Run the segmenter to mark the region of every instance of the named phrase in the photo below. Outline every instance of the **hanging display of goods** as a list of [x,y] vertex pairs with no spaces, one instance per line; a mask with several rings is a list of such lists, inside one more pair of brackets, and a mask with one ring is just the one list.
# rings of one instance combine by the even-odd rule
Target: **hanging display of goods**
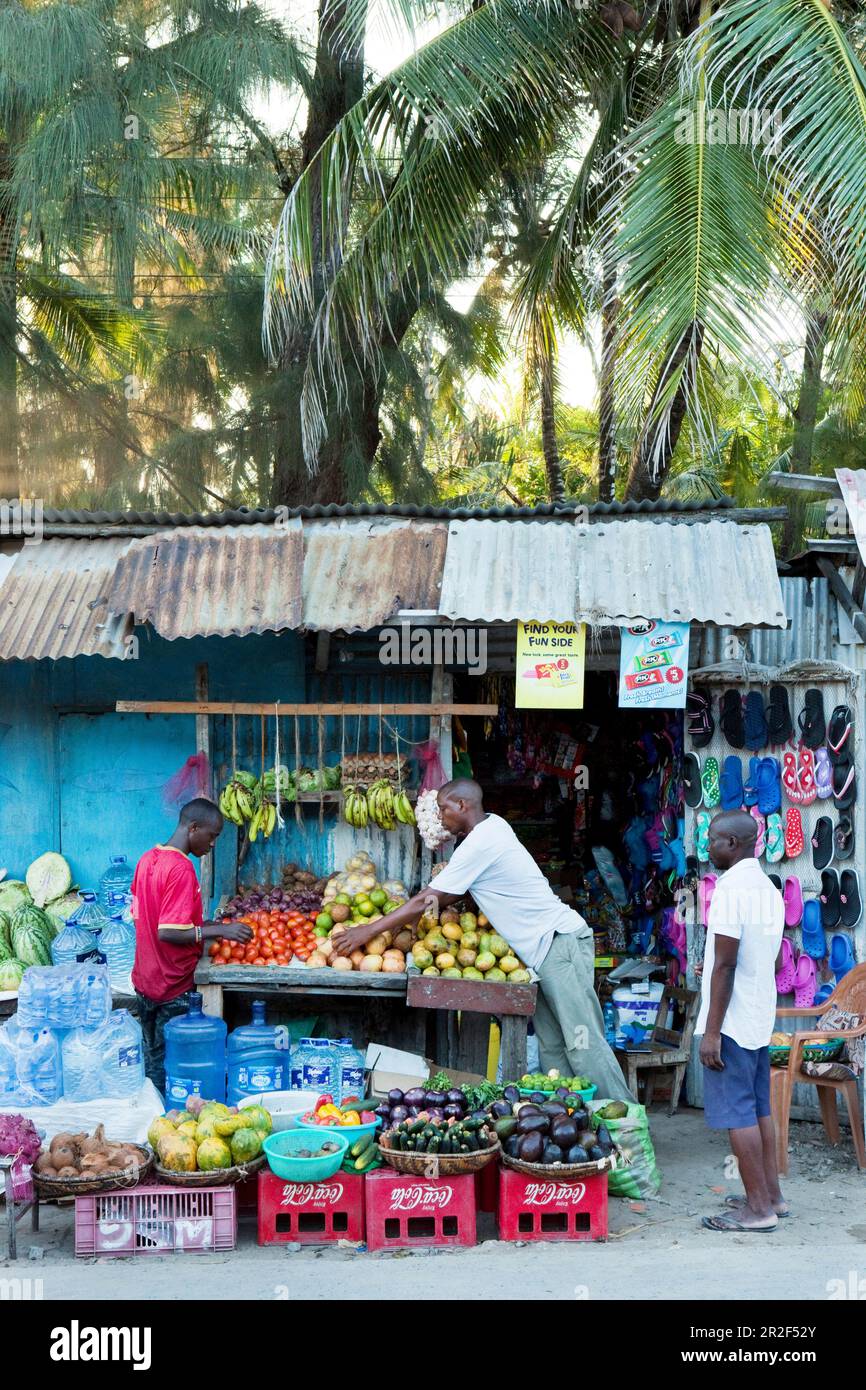
[[407,793],[401,789],[395,789],[387,778],[381,778],[371,783],[366,789],[359,785],[350,784],[344,786],[344,819],[356,828],[365,828],[369,823],[385,830],[396,830],[399,824],[415,826],[415,815]]
[[395,785],[410,777],[410,764],[407,756],[379,751],[350,754],[344,754],[341,760],[342,779],[344,783],[361,783],[367,786],[380,779],[385,779]]

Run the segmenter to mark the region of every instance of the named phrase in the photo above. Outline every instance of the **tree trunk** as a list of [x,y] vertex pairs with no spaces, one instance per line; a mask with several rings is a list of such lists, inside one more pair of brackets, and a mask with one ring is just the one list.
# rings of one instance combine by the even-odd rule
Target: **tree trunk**
[[[0,196],[0,498],[9,501],[20,497],[21,483],[19,468],[19,415],[17,389],[17,238],[14,219],[9,210],[4,196]],[[7,186],[12,174],[12,162],[9,144],[4,140],[0,145],[0,195]]]
[[617,448],[614,385],[615,357],[615,336],[619,305],[616,293],[616,269],[611,260],[606,258],[602,278],[601,347],[599,394],[599,431],[598,498],[602,503],[614,501],[617,464]]
[[[697,322],[690,325],[672,350],[660,375],[647,416],[633,450],[625,499],[631,501],[658,500],[685,420],[689,390],[692,385],[704,340],[704,326]],[[668,411],[661,422],[654,418],[656,403],[674,374],[686,363]]]
[[551,342],[545,341],[541,347],[540,374],[541,422],[541,437],[547,482],[548,500],[555,504],[565,503],[565,487],[558,447],[555,418],[555,387],[553,350]]
[[[815,429],[822,390],[822,371],[826,340],[828,315],[824,313],[810,314],[807,320],[803,364],[797,405],[793,411],[794,427],[790,456],[791,472],[809,474],[812,469],[812,455]],[[793,493],[788,504],[788,516],[784,524],[781,539],[781,555],[788,557],[801,542],[804,525],[805,501],[799,494]]]

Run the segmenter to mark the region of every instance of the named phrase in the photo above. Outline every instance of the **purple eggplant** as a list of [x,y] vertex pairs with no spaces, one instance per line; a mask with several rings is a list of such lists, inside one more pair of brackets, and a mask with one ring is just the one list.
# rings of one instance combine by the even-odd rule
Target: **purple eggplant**
[[458,1105],[465,1109],[467,1105],[466,1096],[460,1089],[451,1089],[446,1094],[446,1099],[449,1104]]
[[406,1103],[407,1104],[412,1103],[404,1094],[401,1090],[396,1088],[389,1091],[387,1099],[390,1105],[394,1106]]
[[407,1105],[416,1105],[420,1107],[425,1105],[426,1093],[423,1087],[413,1087],[402,1096],[403,1103]]
[[453,1103],[448,1103],[443,1108],[443,1114],[445,1118],[453,1118],[457,1119],[461,1118],[464,1113],[463,1106]]
[[428,1112],[430,1120],[440,1122],[446,1118],[445,1108],[435,1107],[430,1107]]
[[424,1096],[424,1103],[428,1106],[443,1107],[447,1102],[447,1098],[445,1092],[431,1091],[427,1091]]
[[396,1124],[408,1118],[410,1113],[409,1109],[404,1105],[393,1105],[390,1110],[390,1120],[392,1124]]

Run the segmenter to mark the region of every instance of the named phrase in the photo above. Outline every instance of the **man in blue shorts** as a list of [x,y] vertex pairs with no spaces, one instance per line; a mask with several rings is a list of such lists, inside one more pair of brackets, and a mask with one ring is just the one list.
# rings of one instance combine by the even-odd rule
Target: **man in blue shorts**
[[784,928],[783,897],[766,876],[755,856],[757,822],[746,811],[730,811],[715,816],[709,829],[709,858],[720,872],[710,903],[702,976],[702,1001],[695,1032],[701,1036],[700,1060],[704,1068],[704,1103],[706,1123],[713,1129],[729,1129],[731,1146],[745,1190],[745,1199],[729,1197],[724,1214],[703,1218],[703,1226],[716,1231],[771,1232],[788,1210],[780,1189],[775,1152],[775,1132],[770,1108],[769,1043],[774,1025],[777,1000],[775,974]]

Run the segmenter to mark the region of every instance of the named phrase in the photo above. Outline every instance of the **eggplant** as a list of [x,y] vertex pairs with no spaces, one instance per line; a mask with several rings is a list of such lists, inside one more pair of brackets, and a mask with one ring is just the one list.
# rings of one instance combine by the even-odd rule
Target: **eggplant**
[[405,1098],[403,1092],[399,1089],[396,1088],[389,1091],[387,1099],[390,1105],[394,1106],[402,1104]]
[[549,1093],[548,1093],[538,1091],[531,1094],[529,1098],[532,1103],[540,1105],[550,1099]]
[[580,1130],[591,1129],[591,1119],[588,1111],[582,1108],[569,1111],[571,1115]]
[[503,1099],[510,1102],[513,1105],[521,1099],[518,1086],[512,1084],[505,1087],[503,1093]]
[[596,1134],[596,1139],[599,1145],[603,1147],[606,1144],[612,1144],[611,1137],[607,1126],[602,1123],[598,1127]]
[[383,1121],[390,1120],[391,1108],[387,1103],[383,1103],[375,1108],[373,1113],[383,1119]]
[[555,1094],[558,1099],[562,1101],[566,1100],[570,1094],[567,1087],[561,1086],[556,1089]]
[[561,1115],[567,1116],[568,1112],[567,1108],[561,1101],[547,1101],[540,1107],[543,1113],[547,1114],[551,1117]]
[[592,1130],[587,1128],[579,1133],[577,1142],[588,1150],[597,1142],[597,1138],[595,1134]]
[[529,1163],[541,1163],[545,1145],[543,1134],[537,1133],[526,1133],[520,1136],[518,1143],[518,1157],[522,1160]]
[[424,1095],[424,1105],[429,1106],[443,1107],[448,1101],[444,1092],[432,1091],[427,1091]]
[[572,1118],[567,1116],[557,1116],[551,1121],[550,1132],[550,1138],[562,1148],[567,1150],[579,1142],[577,1126]]
[[476,1109],[471,1112],[470,1119],[484,1123],[489,1121],[490,1117],[488,1113],[485,1109]]
[[401,1099],[407,1106],[416,1105],[420,1107],[424,1105],[427,1098],[426,1092],[423,1087],[414,1087],[404,1093]]
[[428,1112],[430,1121],[442,1122],[446,1118],[444,1108],[440,1107],[430,1107]]
[[585,1147],[579,1144],[571,1147],[568,1151],[566,1158],[567,1164],[581,1164],[588,1161],[588,1153]]
[[409,1109],[405,1105],[399,1104],[391,1106],[390,1115],[391,1124],[396,1124],[408,1118],[409,1116]]
[[527,1115],[522,1111],[518,1121],[518,1134],[523,1135],[534,1133],[541,1135],[547,1135],[550,1129],[550,1118],[542,1114],[533,1114]]
[[451,1118],[460,1119],[464,1112],[462,1107],[455,1103],[448,1103],[443,1108],[443,1114],[445,1118]]
[[557,1144],[551,1141],[545,1144],[543,1152],[542,1162],[547,1163],[560,1163],[564,1161],[564,1153],[562,1148]]
[[446,1099],[448,1104],[458,1105],[465,1109],[467,1105],[466,1095],[460,1090],[456,1088],[446,1092]]
[[515,1135],[508,1138],[505,1144],[505,1153],[510,1157],[515,1158],[519,1157],[520,1136]]
[[593,1161],[600,1160],[607,1156],[599,1145],[595,1144],[589,1151],[589,1159]]
[[503,1099],[503,1100],[494,1101],[489,1108],[490,1115],[495,1119],[509,1117],[512,1113],[512,1106],[508,1101]]
[[408,1113],[407,1118],[415,1118],[422,1113],[422,1107],[418,1105],[412,1105],[408,1107]]

